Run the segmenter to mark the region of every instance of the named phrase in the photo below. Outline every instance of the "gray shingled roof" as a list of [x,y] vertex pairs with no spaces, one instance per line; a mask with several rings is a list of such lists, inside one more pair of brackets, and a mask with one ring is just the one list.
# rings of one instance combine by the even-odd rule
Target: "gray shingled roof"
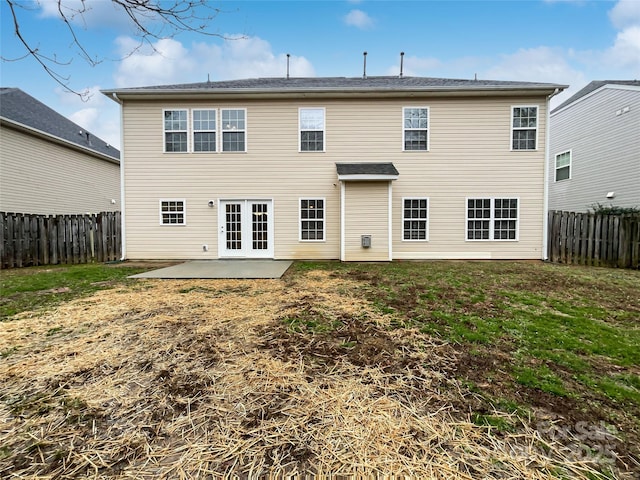
[[0,88],[0,117],[25,126],[32,130],[36,130],[76,145],[86,150],[91,150],[110,157],[115,160],[119,160],[120,156],[119,150],[109,145],[103,140],[89,132],[89,136],[87,139],[86,130],[29,95],[17,88]]
[[567,86],[545,83],[509,81],[451,79],[420,77],[372,76],[366,78],[354,77],[264,78],[183,84],[141,87],[104,90],[105,94],[123,94],[186,93],[254,93],[297,92],[368,91],[372,92],[381,91],[454,91],[487,90],[547,90],[551,92],[558,88],[563,89]]
[[599,81],[592,81],[586,86],[575,94],[552,110],[551,113],[553,113],[571,104],[579,99],[600,88],[605,85],[610,84],[619,85],[640,86],[640,80],[601,80]]
[[375,175],[394,176],[398,176],[399,172],[392,163],[383,163],[364,162],[360,163],[336,163],[336,166],[338,175]]

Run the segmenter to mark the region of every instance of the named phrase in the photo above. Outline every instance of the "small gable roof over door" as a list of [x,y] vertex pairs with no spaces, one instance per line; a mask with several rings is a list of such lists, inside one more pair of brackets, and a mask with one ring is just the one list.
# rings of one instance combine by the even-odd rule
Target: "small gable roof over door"
[[336,163],[338,178],[341,181],[388,181],[397,180],[399,176],[399,172],[391,162],[383,163],[362,162],[358,163]]

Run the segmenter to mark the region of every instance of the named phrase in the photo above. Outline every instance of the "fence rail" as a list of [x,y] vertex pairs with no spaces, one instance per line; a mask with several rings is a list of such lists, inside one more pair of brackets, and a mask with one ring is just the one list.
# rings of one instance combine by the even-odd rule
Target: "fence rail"
[[611,266],[623,268],[640,268],[640,215],[635,214],[613,215],[605,215],[590,213],[580,213],[557,211],[550,211],[548,216],[549,228],[548,255],[551,262],[599,266]]
[[112,261],[119,259],[121,255],[121,212],[103,212],[96,214],[62,215],[41,215],[0,212],[0,234],[2,238],[0,254],[2,268],[7,268],[59,264],[73,264]]

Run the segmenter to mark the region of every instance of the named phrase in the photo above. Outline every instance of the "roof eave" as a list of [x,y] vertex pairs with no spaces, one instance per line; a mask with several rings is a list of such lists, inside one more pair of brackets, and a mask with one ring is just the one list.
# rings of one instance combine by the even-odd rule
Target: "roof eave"
[[120,165],[120,161],[119,158],[112,157],[96,150],[76,144],[67,140],[50,134],[45,132],[12,120],[5,117],[0,117],[0,122],[6,126],[22,132],[30,134],[37,137],[72,149],[118,165]]
[[103,94],[115,101],[119,99],[141,100],[159,97],[166,99],[193,98],[250,98],[254,99],[293,98],[316,98],[329,97],[334,98],[401,97],[472,96],[511,96],[536,95],[548,95],[569,88],[565,85],[543,85],[530,87],[514,86],[480,86],[472,88],[448,87],[420,88],[389,88],[364,89],[360,88],[348,89],[340,88],[266,89],[212,89],[208,88],[188,89],[124,89],[100,90]]

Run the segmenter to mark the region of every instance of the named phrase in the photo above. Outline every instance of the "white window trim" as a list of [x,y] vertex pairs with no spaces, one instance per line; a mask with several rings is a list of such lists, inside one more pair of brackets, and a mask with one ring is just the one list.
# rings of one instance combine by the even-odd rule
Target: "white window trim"
[[[533,152],[539,150],[539,129],[540,105],[512,105],[510,109],[510,136],[509,140],[510,150],[514,152]],[[534,128],[529,127],[523,128],[514,128],[513,124],[514,116],[514,108],[536,108],[536,127]],[[513,134],[514,130],[535,130],[535,145],[534,149],[513,149]]]
[[[225,108],[219,108],[220,114],[219,121],[220,119],[220,125],[219,129],[220,133],[219,141],[219,152],[225,154],[240,154],[248,152],[248,121],[247,108],[234,108],[229,107]],[[239,110],[244,111],[244,116],[245,128],[242,130],[225,130],[222,119],[223,111],[232,111],[234,110]],[[245,147],[243,151],[226,151],[223,149],[224,135],[225,132],[244,132],[244,147]]]
[[[420,153],[429,152],[431,146],[430,135],[431,131],[430,126],[431,116],[430,107],[426,106],[404,106],[402,109],[402,140],[402,152]],[[427,146],[426,150],[405,150],[405,132],[408,131],[423,130],[421,129],[408,129],[404,127],[405,119],[405,109],[427,109]]]
[[[182,198],[161,198],[158,203],[159,213],[159,224],[162,226],[184,226],[187,224],[186,211],[187,210],[186,199]],[[183,213],[183,223],[164,223],[162,216],[162,202],[182,202],[183,206],[182,215]]]
[[[429,240],[430,201],[430,197],[402,197],[402,201],[401,230],[402,242],[428,242]],[[427,200],[427,213],[426,224],[425,239],[404,239],[404,223],[406,219],[404,215],[405,211],[405,200]],[[412,219],[408,219],[409,221]]]
[[[192,150],[190,153],[199,154],[206,154],[219,153],[220,149],[219,145],[220,145],[219,125],[221,117],[219,118],[218,112],[218,108],[194,108],[190,110],[190,123],[191,127],[189,136],[191,140]],[[196,130],[195,128],[194,111],[213,111],[215,116],[216,128],[215,130]],[[195,133],[210,133],[215,132],[216,145],[216,149],[213,151],[195,151]],[[245,115],[245,123],[246,121],[246,113]],[[246,138],[245,140],[245,147],[246,145]]]
[[[495,196],[481,195],[466,197],[465,200],[465,242],[519,242],[520,213],[520,207],[521,205],[520,198],[516,196],[504,195]],[[495,239],[494,236],[495,206],[495,199],[513,199],[517,200],[517,211],[515,239]],[[468,216],[468,200],[477,200],[480,199],[490,199],[490,207],[491,215],[489,219],[489,239],[468,239],[468,221],[470,220]]]
[[[299,240],[300,242],[311,243],[326,243],[326,229],[327,221],[326,223],[327,208],[326,197],[310,197],[307,196],[303,197],[298,197],[298,218]],[[322,200],[323,202],[323,227],[322,231],[323,235],[323,239],[320,240],[316,239],[302,239],[302,222],[303,220],[301,214],[302,210],[301,205],[301,200],[315,200],[313,201]]]
[[[322,153],[326,152],[326,107],[314,107],[308,106],[310,107],[299,107],[298,112],[298,151],[305,154],[310,153]],[[323,150],[302,150],[302,137],[301,114],[302,110],[322,110],[323,114],[323,130],[315,130],[305,129],[305,131],[323,131]]]
[[[560,152],[554,156],[554,182],[562,182],[571,179],[573,171],[572,164],[573,157],[572,153],[572,149],[571,149]],[[557,156],[569,153],[569,165],[559,168],[564,168],[569,167],[569,177],[565,179],[559,180],[557,178],[557,173],[558,169],[557,164]]]
[[[179,108],[163,108],[162,113],[162,137],[163,153],[172,154],[185,154],[191,152],[190,135],[190,110],[183,108]],[[187,122],[187,130],[171,130],[167,131],[165,128],[165,113],[169,111],[182,111],[186,112]],[[181,133],[183,132],[187,134],[187,147],[186,151],[182,152],[170,152],[166,150],[166,133]]]

